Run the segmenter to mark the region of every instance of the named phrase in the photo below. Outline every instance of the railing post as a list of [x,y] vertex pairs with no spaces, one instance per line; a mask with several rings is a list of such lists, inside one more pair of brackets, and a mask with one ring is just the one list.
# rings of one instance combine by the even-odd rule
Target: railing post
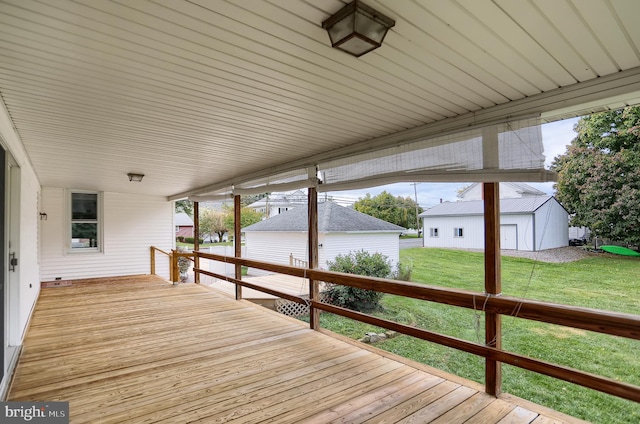
[[150,273],[151,275],[155,275],[156,273],[155,254],[155,250],[154,246],[151,246],[150,249]]
[[[497,296],[501,294],[501,263],[500,240],[500,214],[499,183],[483,183],[485,234],[485,292],[490,296]],[[491,395],[497,396],[501,393],[502,383],[501,363],[495,360],[485,359],[485,376],[486,392]],[[485,311],[485,342],[487,346],[501,349],[501,314]]]
[[173,249],[172,249],[170,259],[170,268],[171,280],[174,284],[175,283],[179,281],[179,274],[178,259],[177,250]]
[[[234,256],[239,259],[242,255],[241,234],[241,199],[240,195],[235,195],[234,198]],[[239,264],[235,264],[235,277],[238,281],[242,279],[242,266]],[[236,299],[241,301],[242,297],[242,286],[236,284],[235,289]]]
[[[308,190],[308,250],[309,254],[308,263],[308,269],[316,269],[318,265],[318,214],[317,189],[311,186]],[[310,306],[310,328],[316,330],[320,328],[320,310]],[[319,286],[317,281],[309,278],[309,297],[312,302],[319,302]]]
[[[199,223],[199,202],[194,202],[194,251],[199,251],[199,232],[200,228]],[[200,264],[199,257],[194,254],[194,282],[197,284],[200,284],[200,273],[195,270],[200,268]]]

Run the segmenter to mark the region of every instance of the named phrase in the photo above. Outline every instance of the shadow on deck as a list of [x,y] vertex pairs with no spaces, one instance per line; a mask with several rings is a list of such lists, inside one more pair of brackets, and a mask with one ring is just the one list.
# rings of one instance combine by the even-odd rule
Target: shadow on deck
[[333,336],[323,331],[312,331],[304,323],[288,318],[245,301],[236,301],[209,288],[193,284],[174,285],[154,276],[138,276],[75,281],[67,287],[44,288],[41,292],[7,400],[70,401],[71,423],[213,422],[256,423],[260,422],[293,423],[359,422],[520,423],[583,422],[526,401],[497,399],[484,393],[478,384]]

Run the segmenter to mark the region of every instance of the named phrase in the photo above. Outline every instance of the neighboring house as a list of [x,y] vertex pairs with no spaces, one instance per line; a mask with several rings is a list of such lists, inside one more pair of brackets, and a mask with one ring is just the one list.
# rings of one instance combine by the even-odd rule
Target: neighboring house
[[[547,195],[541,196],[510,199],[500,199],[500,241],[502,249],[533,251],[568,246],[568,213],[554,197]],[[452,202],[442,203],[422,213],[424,233],[424,247],[431,247],[484,249],[484,241],[483,200]]]
[[187,214],[183,212],[175,214],[174,220],[176,232],[176,237],[194,237],[194,223],[191,217]]
[[261,199],[248,205],[247,207],[263,214],[265,220],[267,219],[299,206],[307,206],[307,195],[301,190],[297,190],[291,193],[272,193]]
[[[545,196],[545,193],[525,183],[500,182],[499,187],[500,199],[511,198],[517,198],[530,197]],[[482,200],[483,187],[482,183],[474,183],[458,193],[457,197],[462,201],[467,201]]]
[[[337,255],[362,250],[372,253],[378,252],[388,257],[394,267],[399,260],[399,235],[404,228],[342,206],[332,202],[325,202],[318,205],[319,268],[327,269],[327,261],[332,261]],[[306,207],[299,207],[242,229],[245,234],[247,258],[252,259],[289,265],[290,255],[297,259],[305,261],[308,259],[307,238],[308,220],[308,212]]]

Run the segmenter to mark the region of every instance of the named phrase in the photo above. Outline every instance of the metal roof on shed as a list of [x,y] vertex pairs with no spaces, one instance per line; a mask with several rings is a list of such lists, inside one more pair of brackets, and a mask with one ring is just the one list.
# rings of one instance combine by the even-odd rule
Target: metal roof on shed
[[[483,215],[484,208],[482,200],[478,201],[444,202],[420,214],[420,217],[449,216],[478,215]],[[548,201],[552,199],[557,202],[553,196],[547,195],[543,196],[503,199],[500,200],[500,210],[501,214],[522,214],[533,213]]]

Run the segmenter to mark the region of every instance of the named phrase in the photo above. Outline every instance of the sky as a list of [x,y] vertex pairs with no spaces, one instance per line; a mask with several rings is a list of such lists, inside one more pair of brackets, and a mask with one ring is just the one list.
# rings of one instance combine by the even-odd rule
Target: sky
[[[397,183],[367,189],[332,192],[327,193],[338,201],[348,201],[350,204],[369,193],[372,197],[384,191],[388,192],[395,196],[409,197],[414,198],[417,191],[418,204],[425,209],[433,206],[441,201],[457,201],[457,191],[470,183],[418,183],[416,187],[411,183]],[[541,125],[542,131],[545,160],[545,167],[548,168],[555,157],[566,152],[566,147],[576,135],[573,129],[579,118],[574,118]],[[554,194],[553,183],[526,183],[550,195]]]

